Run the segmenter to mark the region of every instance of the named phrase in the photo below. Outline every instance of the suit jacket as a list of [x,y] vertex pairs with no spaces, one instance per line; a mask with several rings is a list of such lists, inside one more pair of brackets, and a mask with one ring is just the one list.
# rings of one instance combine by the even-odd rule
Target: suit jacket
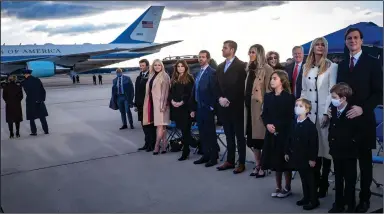
[[[122,80],[122,84],[124,92],[124,95],[128,101],[128,102],[131,106],[133,104],[134,92],[134,87],[132,81],[128,76],[123,75],[121,76]],[[115,100],[118,94],[118,77],[117,77],[113,80],[112,93],[112,98]]]
[[358,149],[359,145],[357,144],[362,140],[362,134],[359,130],[359,123],[361,123],[361,116],[349,120],[346,116],[347,111],[351,109],[351,105],[348,104],[338,119],[337,114],[338,109],[331,104],[331,114],[332,116],[330,122],[328,139],[329,141],[330,151],[329,153],[335,158],[358,158]]
[[218,66],[217,71],[217,79],[218,83],[216,88],[217,88],[217,98],[223,97],[227,98],[230,102],[229,106],[224,108],[219,105],[219,112],[224,120],[230,116],[234,117],[232,118],[243,120],[244,114],[244,102],[245,80],[247,75],[246,68],[246,63],[243,62],[236,57],[235,57],[231,64],[225,73],[224,72],[226,62],[225,61]]
[[379,60],[367,54],[363,51],[359,59],[351,72],[349,68],[350,57],[349,56],[344,60],[339,63],[338,68],[337,83],[344,82],[348,84],[353,89],[353,94],[349,101],[350,106],[356,105],[362,107],[363,111],[360,127],[360,132],[364,134],[363,139],[360,143],[363,147],[372,149],[376,148],[376,124],[374,112],[374,108],[378,105],[383,104],[383,72],[381,64]]
[[22,87],[23,87],[26,94],[26,114],[27,120],[32,120],[48,116],[48,113],[45,105],[44,102],[46,98],[46,92],[40,79],[33,76],[29,76],[29,77],[25,79],[22,83]]
[[148,80],[149,74],[149,70],[144,77],[142,74],[142,71],[137,77],[135,83],[135,93],[134,104],[136,108],[137,106],[138,117],[138,121],[142,121],[143,115],[143,108],[145,96],[146,86],[146,84]]
[[287,144],[286,142],[285,152],[289,157],[289,165],[293,168],[297,170],[302,169],[309,168],[309,161],[316,161],[318,154],[319,145],[318,138],[318,133],[315,125],[308,116],[302,123],[298,123],[296,119],[293,122],[288,140]]
[[[297,76],[296,83],[296,93],[295,97],[296,99],[300,98],[302,89],[302,83],[303,69],[305,62],[303,61],[299,72]],[[285,71],[287,72],[289,78],[291,89],[292,87],[293,74],[295,66],[295,62],[289,64],[285,67]]]
[[190,107],[191,111],[196,111],[198,107],[215,108],[217,99],[217,95],[215,94],[217,85],[216,72],[212,67],[208,66],[201,77],[200,76],[198,91],[198,93],[199,99],[197,103],[195,95],[196,95],[196,84],[194,84],[190,101]]

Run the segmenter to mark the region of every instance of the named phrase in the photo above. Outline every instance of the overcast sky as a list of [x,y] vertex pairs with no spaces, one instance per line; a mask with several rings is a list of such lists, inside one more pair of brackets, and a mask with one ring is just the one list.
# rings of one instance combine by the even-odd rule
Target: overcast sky
[[[164,2],[159,1],[153,2],[146,1],[140,2],[122,1],[114,2],[88,1],[66,2],[62,1],[54,2],[50,1],[42,2],[33,1],[21,2],[2,2],[1,17],[1,42],[9,45],[14,44],[37,44],[52,43],[56,44],[109,43],[114,39],[151,5],[164,5],[165,8],[155,42],[164,42],[174,40],[185,40],[178,44],[164,48],[162,52],[144,57],[151,61],[157,58],[162,59],[167,56],[196,54],[202,49],[206,49],[211,52],[213,58],[219,62],[224,60],[221,54],[222,42],[229,39],[238,42],[237,56],[244,61],[248,60],[247,52],[250,46],[257,43],[262,44],[267,51],[273,50],[279,52],[283,61],[290,57],[292,46],[301,45],[318,37],[328,34],[358,22],[373,22],[383,27],[383,3],[379,1],[371,2],[356,1],[346,2],[248,2],[221,2],[217,1],[207,2],[194,1]],[[139,59],[134,59],[111,66],[137,66]]]

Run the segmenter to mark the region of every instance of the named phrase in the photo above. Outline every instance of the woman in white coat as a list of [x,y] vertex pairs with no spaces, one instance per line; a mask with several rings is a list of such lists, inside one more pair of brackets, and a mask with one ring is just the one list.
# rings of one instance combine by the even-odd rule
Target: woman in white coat
[[311,102],[312,108],[309,117],[316,126],[318,131],[319,141],[319,149],[318,156],[315,167],[316,174],[315,175],[315,180],[318,190],[318,196],[321,198],[325,197],[328,191],[329,184],[328,181],[328,177],[331,165],[331,157],[329,153],[328,132],[329,120],[327,112],[329,106],[331,102],[331,97],[330,90],[336,83],[338,65],[327,59],[328,49],[328,41],[323,37],[316,39],[312,42],[306,62],[303,69],[302,88],[301,97],[307,99]]

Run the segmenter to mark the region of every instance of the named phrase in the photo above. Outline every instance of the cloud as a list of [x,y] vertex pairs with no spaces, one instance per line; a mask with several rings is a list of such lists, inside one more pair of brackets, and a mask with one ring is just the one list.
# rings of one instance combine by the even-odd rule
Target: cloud
[[[44,1],[38,2],[40,1],[1,1],[1,17],[15,17],[19,19],[32,20],[62,19],[92,15],[114,10],[139,9],[153,5],[164,5],[167,10],[188,13],[199,13],[203,14],[209,12],[245,12],[258,10],[263,7],[274,6],[278,6],[288,3],[281,1],[228,1],[224,2],[220,1],[141,1],[118,1],[114,2],[110,1],[76,1],[70,2],[60,1],[56,2]],[[170,20],[176,20],[174,17]],[[185,14],[182,18],[186,18]]]
[[61,34],[66,35],[75,36],[73,35],[78,35],[84,33],[93,33],[106,30],[118,28],[127,25],[122,23],[121,24],[117,23],[111,23],[113,24],[97,25],[90,24],[74,25],[67,25],[59,27],[50,27],[46,25],[38,25],[31,29],[30,32],[37,32],[48,33],[48,36],[53,36]]
[[180,14],[172,15],[172,16],[167,18],[163,18],[162,21],[171,21],[178,20],[186,18],[200,17],[205,15],[207,14],[192,14],[182,13],[178,13]]

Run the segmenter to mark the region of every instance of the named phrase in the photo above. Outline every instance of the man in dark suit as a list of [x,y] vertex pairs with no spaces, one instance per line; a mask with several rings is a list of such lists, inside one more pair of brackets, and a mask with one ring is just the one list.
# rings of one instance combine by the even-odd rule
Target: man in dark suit
[[123,125],[120,129],[120,130],[129,128],[127,126],[127,120],[126,115],[127,113],[131,129],[134,129],[133,122],[132,114],[130,109],[133,105],[134,91],[134,87],[130,77],[126,76],[122,74],[122,69],[118,68],[116,72],[117,77],[113,80],[112,93],[112,99],[116,102],[121,114],[121,118],[123,123]]
[[359,166],[361,173],[360,188],[361,190],[359,195],[360,201],[355,211],[358,212],[365,212],[369,209],[371,192],[370,188],[372,181],[372,152],[371,150],[376,148],[376,128],[374,109],[378,104],[383,104],[383,73],[380,61],[373,57],[362,51],[363,35],[361,31],[357,28],[349,28],[345,35],[345,43],[349,51],[349,54],[347,58],[339,63],[338,70],[337,83],[344,82],[348,84],[353,89],[353,94],[350,100],[351,108],[347,113],[347,118],[354,118],[360,116],[362,120],[360,130],[363,137],[362,138],[361,142],[358,142],[358,154]]
[[102,75],[100,74],[98,75],[99,85],[101,84],[102,86]]
[[49,134],[48,125],[46,119],[48,113],[44,102],[46,98],[46,92],[40,79],[35,77],[31,75],[33,70],[27,69],[23,71],[24,78],[26,79],[22,82],[22,86],[26,94],[26,114],[27,120],[30,120],[31,136],[37,136],[37,128],[34,120],[38,118],[40,120],[43,130],[45,134]]
[[[138,120],[142,122],[143,118],[143,108],[145,96],[146,88],[146,84],[148,80],[149,72],[149,62],[147,59],[143,59],[139,61],[140,71],[140,73],[136,79],[135,84],[135,100],[134,102],[135,110],[138,114]],[[153,123],[148,125],[142,126],[144,132],[145,138],[145,142],[144,146],[138,149],[139,151],[144,150],[148,152],[153,151],[156,140],[156,128],[153,124]]]
[[[241,173],[245,170],[246,148],[244,129],[244,96],[246,72],[245,70],[246,64],[238,59],[235,55],[237,48],[237,43],[233,41],[229,40],[224,42],[222,53],[226,60],[226,61],[220,64],[217,69],[217,78],[218,82],[217,87],[217,92],[219,104],[218,110],[225,132],[228,151],[227,156],[227,161],[222,165],[216,168],[220,171],[234,168],[236,169],[232,172],[235,174]],[[235,137],[237,138],[237,144],[239,156],[239,165],[235,168],[235,163],[236,144]]]
[[304,51],[302,46],[295,46],[292,50],[292,54],[294,61],[295,62],[289,64],[285,67],[285,71],[288,73],[289,79],[291,86],[291,90],[296,99],[300,98],[301,94],[302,86],[302,79],[304,63],[303,61],[304,57]]
[[214,118],[214,109],[217,98],[215,94],[216,85],[216,81],[215,70],[209,66],[210,54],[207,50],[202,50],[199,54],[199,62],[201,67],[200,71],[197,75],[192,93],[190,105],[191,107],[191,118],[197,117],[197,121],[203,154],[203,156],[198,160],[193,162],[196,164],[201,164],[205,163],[205,167],[210,167],[217,164],[218,154],[218,147],[216,135],[216,128]]

